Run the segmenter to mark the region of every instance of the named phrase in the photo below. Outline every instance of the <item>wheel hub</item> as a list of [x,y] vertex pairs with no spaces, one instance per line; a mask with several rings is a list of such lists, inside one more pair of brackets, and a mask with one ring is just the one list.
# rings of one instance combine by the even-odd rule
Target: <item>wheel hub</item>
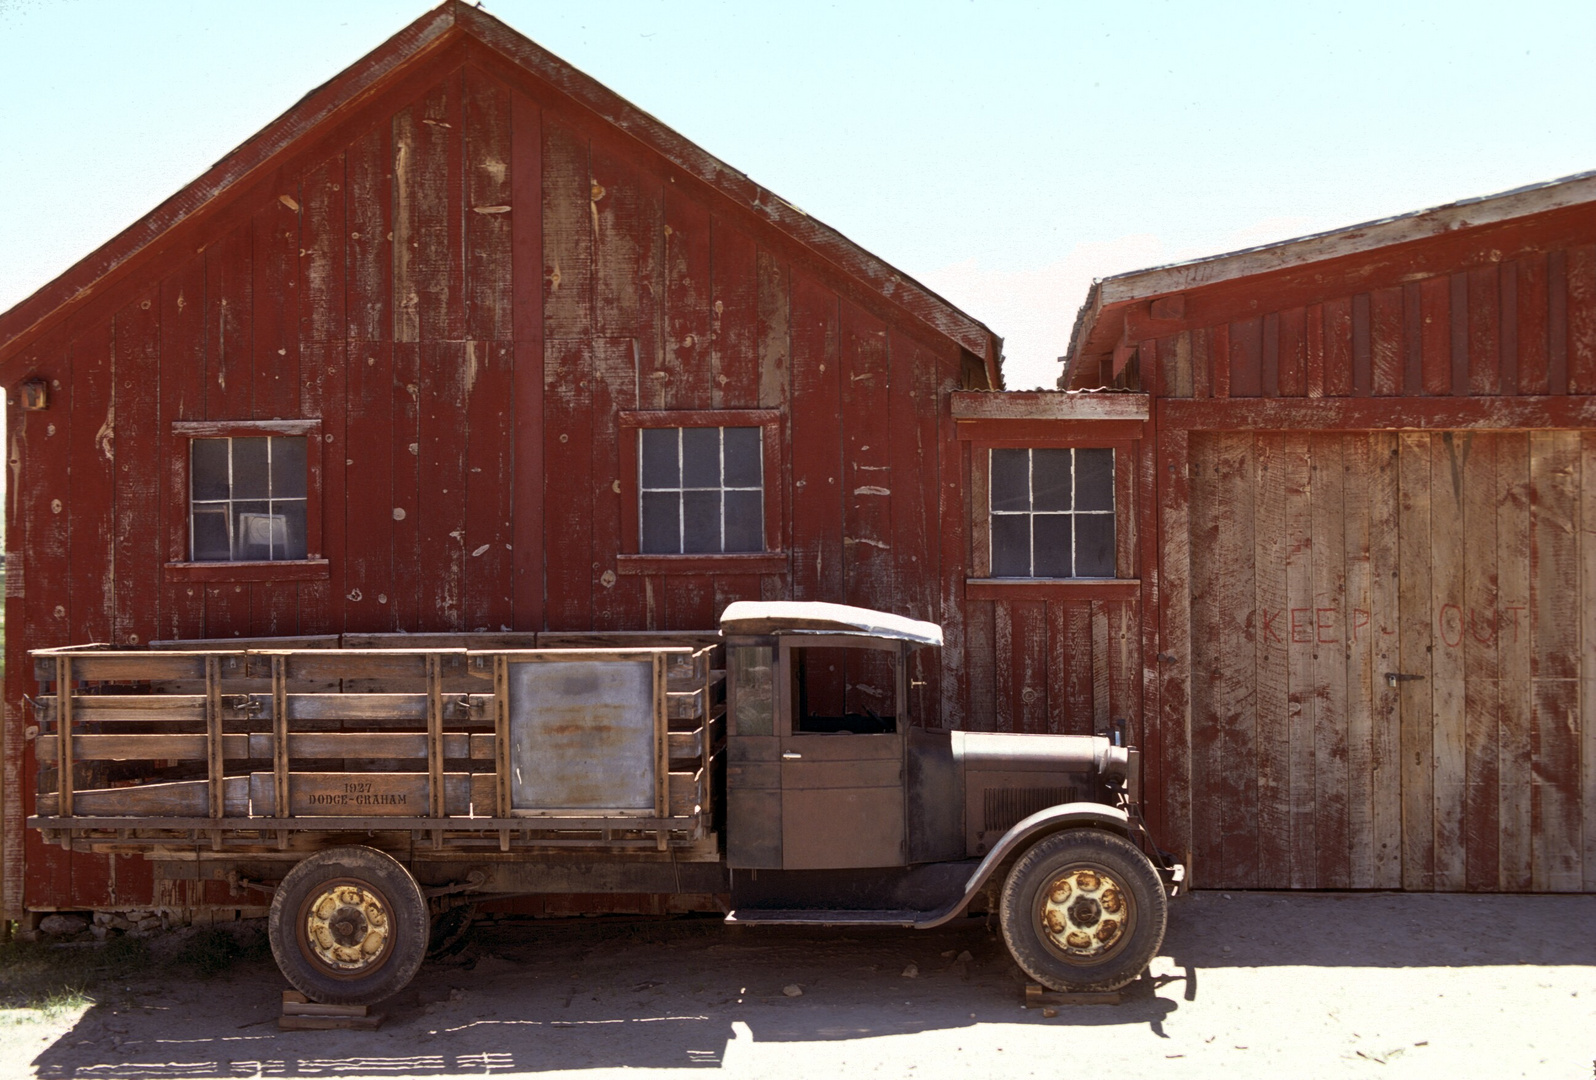
[[1047,941],[1070,960],[1095,963],[1126,940],[1130,918],[1126,894],[1117,882],[1099,870],[1075,867],[1057,877],[1041,892],[1038,916]]
[[363,975],[383,963],[389,954],[393,941],[392,920],[386,899],[381,893],[362,882],[344,880],[331,882],[307,899],[302,911],[301,945],[308,957],[333,974],[348,977]]

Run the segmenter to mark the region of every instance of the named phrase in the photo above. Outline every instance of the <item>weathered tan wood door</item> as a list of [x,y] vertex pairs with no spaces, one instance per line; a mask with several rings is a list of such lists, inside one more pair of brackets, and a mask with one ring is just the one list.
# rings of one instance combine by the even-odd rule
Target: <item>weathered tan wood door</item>
[[1191,820],[1195,881],[1205,887],[1375,888],[1566,891],[1596,886],[1596,432],[1192,433],[1190,438]]

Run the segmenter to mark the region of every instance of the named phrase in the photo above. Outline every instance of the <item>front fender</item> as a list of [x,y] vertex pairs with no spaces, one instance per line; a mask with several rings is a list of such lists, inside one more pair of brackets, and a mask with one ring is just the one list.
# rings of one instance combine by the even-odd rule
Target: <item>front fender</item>
[[971,875],[959,900],[938,912],[928,920],[915,923],[917,929],[930,929],[948,922],[962,914],[991,878],[1008,859],[1040,836],[1072,827],[1094,827],[1108,830],[1131,839],[1132,829],[1127,812],[1117,807],[1093,802],[1071,802],[1043,809],[1023,819],[1006,832],[993,847]]

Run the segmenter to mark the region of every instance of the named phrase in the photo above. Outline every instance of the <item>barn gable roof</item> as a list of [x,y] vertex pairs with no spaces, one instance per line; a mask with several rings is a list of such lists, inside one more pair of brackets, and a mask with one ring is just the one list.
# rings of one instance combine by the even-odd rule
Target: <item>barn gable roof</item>
[[[1338,282],[1368,283],[1394,270],[1422,272],[1425,252],[1441,249],[1447,238],[1495,235],[1492,226],[1509,229],[1529,218],[1546,218],[1554,235],[1561,222],[1548,216],[1560,213],[1586,213],[1596,205],[1596,170],[1506,191],[1255,247],[1113,275],[1094,281],[1077,315],[1058,387],[1075,390],[1089,385],[1093,376],[1082,357],[1099,357],[1178,329],[1189,297],[1272,287],[1287,277],[1325,289]],[[1168,298],[1181,298],[1154,310],[1153,303]],[[1479,252],[1504,257],[1488,244]]]
[[268,175],[283,156],[314,131],[340,119],[384,89],[423,58],[467,36],[568,97],[686,173],[736,203],[981,360],[991,386],[1001,387],[1001,339],[983,324],[915,280],[786,201],[499,20],[460,0],[444,0],[370,53],[313,91],[179,192],[0,316],[0,381],[11,383],[26,373],[14,369],[24,348],[115,282],[121,280],[171,231],[201,216],[210,207]]

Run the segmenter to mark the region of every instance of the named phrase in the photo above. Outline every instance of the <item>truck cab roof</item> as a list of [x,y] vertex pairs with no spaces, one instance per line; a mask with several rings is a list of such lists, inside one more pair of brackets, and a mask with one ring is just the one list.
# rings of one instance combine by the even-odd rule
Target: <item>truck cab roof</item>
[[750,635],[835,634],[853,634],[941,647],[943,643],[942,630],[937,624],[864,608],[819,602],[777,601],[768,602],[738,601],[727,606],[719,620],[722,636]]

